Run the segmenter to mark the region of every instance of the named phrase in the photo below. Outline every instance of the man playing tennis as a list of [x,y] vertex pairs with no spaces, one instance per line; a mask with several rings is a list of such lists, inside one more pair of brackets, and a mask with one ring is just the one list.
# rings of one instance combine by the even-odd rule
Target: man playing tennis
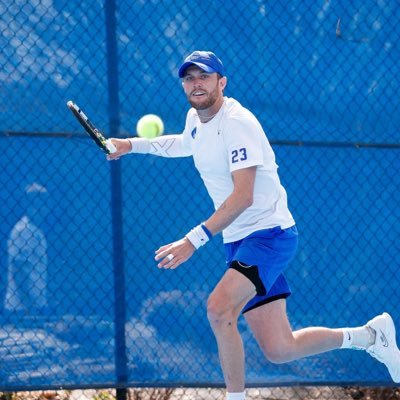
[[193,156],[196,166],[213,201],[216,211],[206,220],[191,230],[184,238],[159,248],[155,253],[159,268],[175,268],[189,259],[198,248],[204,245],[217,233],[222,231],[228,268],[209,297],[207,308],[208,318],[217,341],[221,365],[227,389],[226,400],[245,400],[244,363],[243,345],[237,326],[237,319],[242,312],[267,359],[275,363],[283,363],[307,356],[341,348],[363,349],[386,365],[393,380],[400,383],[400,352],[396,344],[395,327],[392,319],[386,312],[376,317],[362,327],[334,329],[315,327],[292,331],[286,312],[286,298],[291,294],[283,272],[294,256],[297,248],[298,235],[293,218],[288,208],[286,193],[280,182],[274,153],[262,128],[255,116],[236,101],[223,95],[227,82],[222,62],[213,52],[197,51],[187,57],[179,70],[184,91],[192,107],[188,112],[184,132],[179,135],[169,135],[152,139],[111,139],[118,151],[106,157],[111,161],[127,153],[146,153],[167,157]]

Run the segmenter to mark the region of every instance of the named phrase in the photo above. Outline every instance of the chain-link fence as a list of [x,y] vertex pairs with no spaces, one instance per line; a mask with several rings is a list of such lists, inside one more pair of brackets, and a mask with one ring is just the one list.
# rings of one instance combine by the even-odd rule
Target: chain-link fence
[[[300,234],[299,253],[286,274],[294,294],[288,301],[289,316],[294,329],[311,325],[338,327],[361,325],[378,313],[388,311],[400,321],[397,271],[399,264],[400,171],[399,54],[399,6],[397,1],[312,2],[220,1],[128,1],[0,0],[0,81],[1,181],[0,276],[0,391],[91,388],[161,388],[129,393],[130,398],[223,399],[223,382],[214,340],[206,316],[206,299],[225,269],[223,250],[218,236],[177,271],[159,271],[154,260],[154,249],[179,238],[212,213],[212,205],[190,159],[165,159],[135,154],[109,164],[72,117],[65,104],[70,98],[82,106],[92,120],[109,135],[123,137],[135,134],[135,121],[146,112],[162,116],[168,133],[181,133],[188,107],[176,72],[185,55],[196,49],[213,50],[224,62],[229,80],[226,95],[234,97],[258,116],[275,150],[281,175]],[[248,387],[270,387],[249,392],[250,398],[350,398],[363,390],[337,388],[344,385],[391,386],[387,370],[363,352],[337,351],[279,366],[265,361],[243,319],[239,325],[245,344]],[[93,395],[105,400],[115,392],[99,392]],[[58,391],[48,396],[69,397],[72,393]]]

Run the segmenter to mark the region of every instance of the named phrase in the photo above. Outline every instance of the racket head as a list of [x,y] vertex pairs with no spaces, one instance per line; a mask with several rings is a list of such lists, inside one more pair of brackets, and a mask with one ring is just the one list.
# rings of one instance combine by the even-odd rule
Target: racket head
[[77,104],[72,101],[68,101],[67,106],[71,111],[76,118],[80,123],[99,148],[100,148],[107,154],[111,153],[107,146],[106,139],[103,135],[93,124],[86,115]]

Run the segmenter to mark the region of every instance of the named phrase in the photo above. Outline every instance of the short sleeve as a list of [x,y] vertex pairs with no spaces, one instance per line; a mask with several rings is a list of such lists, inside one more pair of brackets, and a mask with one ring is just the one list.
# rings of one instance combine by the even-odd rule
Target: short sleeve
[[224,132],[224,139],[227,151],[227,155],[229,160],[229,168],[231,172],[237,170],[254,166],[258,166],[263,164],[263,143],[262,138],[265,137],[263,130],[256,119],[246,118],[230,118],[227,122]]

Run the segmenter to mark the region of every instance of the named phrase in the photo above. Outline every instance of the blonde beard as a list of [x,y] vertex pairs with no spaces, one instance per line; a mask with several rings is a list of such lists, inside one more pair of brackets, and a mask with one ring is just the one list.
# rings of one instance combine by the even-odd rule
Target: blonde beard
[[188,100],[192,107],[196,109],[197,110],[205,110],[211,107],[216,103],[219,98],[218,87],[218,82],[215,88],[209,95],[205,102],[201,104],[195,103],[190,100],[190,97],[188,97]]

